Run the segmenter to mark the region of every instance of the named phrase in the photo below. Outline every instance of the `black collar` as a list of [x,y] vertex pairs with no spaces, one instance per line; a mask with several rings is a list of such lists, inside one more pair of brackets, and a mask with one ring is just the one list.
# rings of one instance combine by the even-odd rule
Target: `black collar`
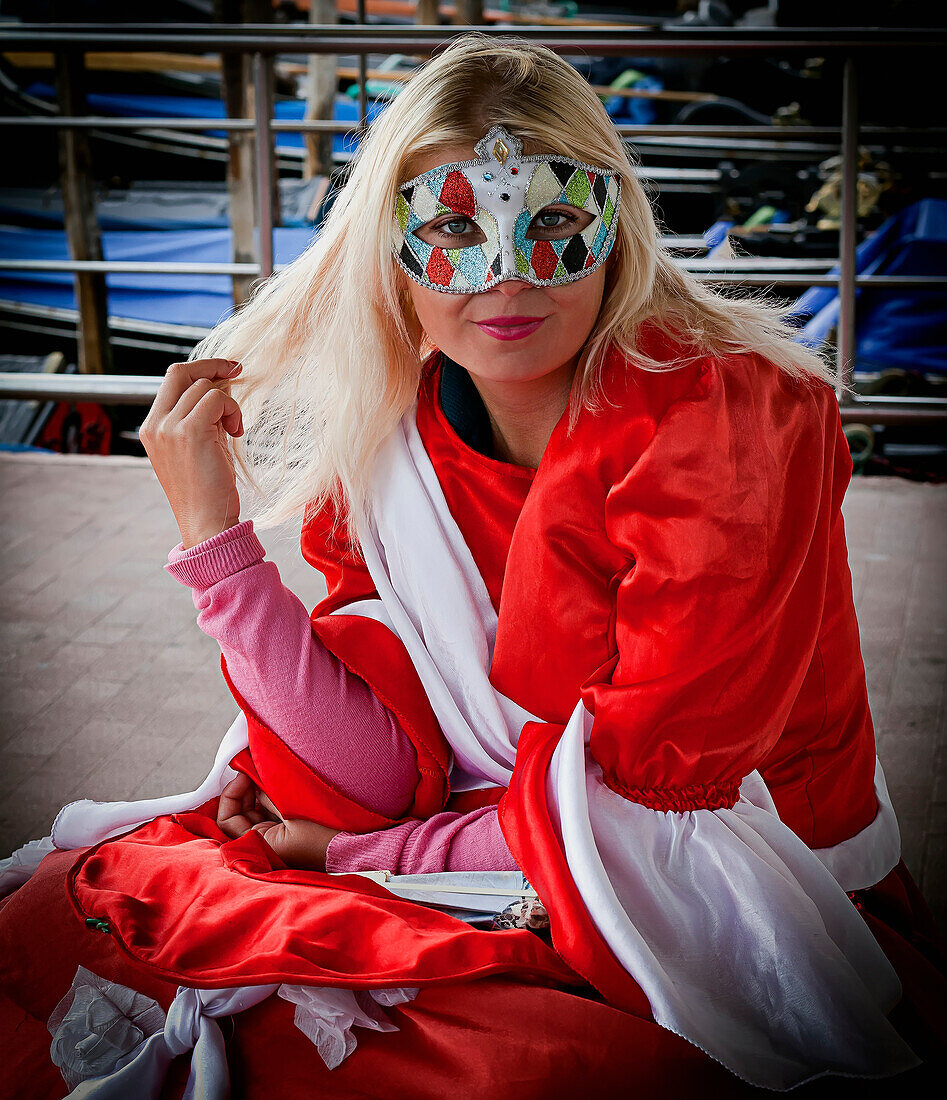
[[468,372],[446,356],[442,355],[440,386],[440,404],[448,423],[467,446],[487,457],[494,457],[493,436],[488,414],[481,397]]

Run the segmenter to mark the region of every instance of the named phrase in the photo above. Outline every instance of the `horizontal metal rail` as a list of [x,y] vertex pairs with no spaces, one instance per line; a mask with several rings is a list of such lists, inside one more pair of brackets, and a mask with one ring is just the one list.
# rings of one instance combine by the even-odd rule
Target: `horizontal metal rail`
[[[202,118],[159,117],[121,118],[106,116],[65,117],[53,114],[48,116],[32,116],[0,117],[0,127],[52,129],[115,129],[120,130],[171,129],[190,131],[216,130],[238,132],[254,132],[257,120],[245,118]],[[357,121],[342,122],[321,120],[299,120],[271,119],[271,129],[280,132],[324,132],[343,133],[357,129]]]
[[[18,116],[0,117],[0,127],[51,129],[176,129],[184,131],[216,130],[238,132],[254,131],[257,120],[249,118],[214,118],[146,117],[130,118],[107,116],[66,117],[53,114],[48,116]],[[616,124],[616,129],[624,136],[634,135],[664,138],[760,138],[791,142],[805,136],[839,139],[841,127],[785,126],[721,126],[629,124]],[[346,121],[272,119],[270,124],[274,132],[324,132],[343,133],[356,130],[358,125],[354,120]],[[860,129],[862,136],[895,140],[911,137],[947,139],[947,127],[909,127],[901,128],[866,126]]]
[[153,261],[83,260],[14,259],[0,258],[0,270],[53,272],[58,271],[102,273],[146,273],[180,275],[214,274],[219,275],[259,275],[261,268],[257,263],[200,263]]
[[[345,54],[394,53],[425,55],[447,46],[458,34],[454,28],[433,27],[307,25],[293,26],[248,25],[225,28],[211,24],[187,24],[169,32],[166,24],[128,24],[117,30],[92,29],[88,25],[23,24],[0,30],[0,48],[7,50],[85,50],[99,53],[138,50],[190,53],[308,53]],[[518,38],[567,54],[629,55],[726,55],[760,52],[828,56],[888,53],[892,50],[939,51],[947,41],[947,35],[941,28],[725,28],[724,33],[715,28],[608,29],[597,33],[587,28],[518,27],[512,32]],[[508,38],[511,29],[485,26],[477,30],[490,37]]]
[[[708,283],[741,284],[756,286],[776,285],[790,287],[837,286],[841,278],[838,274],[817,274],[838,261],[799,261],[776,258],[759,259],[738,257],[720,261],[705,259],[674,260],[676,265]],[[261,265],[254,263],[202,263],[143,261],[91,261],[0,258],[0,271],[41,272],[148,273],[174,275],[239,275],[257,276],[262,273]],[[947,277],[870,275],[856,277],[856,285],[884,289],[947,289]],[[798,273],[800,268],[813,270],[812,274]],[[287,265],[276,265],[276,271]]]
[[12,372],[0,372],[0,399],[88,401],[116,405],[151,405],[163,378],[153,376],[76,374],[72,375]]
[[[826,269],[836,264],[748,257],[679,259],[678,264],[706,283],[773,288],[838,287],[841,304],[838,361],[840,403],[850,402],[848,383],[854,357],[854,305],[856,288],[938,290],[947,286],[947,279],[918,276],[857,276],[854,263],[856,216],[854,198],[858,144],[896,144],[921,137],[934,142],[933,154],[943,143],[946,127],[862,127],[858,118],[855,61],[910,50],[915,57],[940,56],[947,41],[944,28],[614,28],[517,27],[512,33],[519,39],[546,46],[566,56],[609,55],[707,57],[760,54],[844,58],[842,126],[705,126],[619,124],[616,128],[623,137],[693,141],[761,139],[784,153],[802,138],[823,138],[841,144],[845,169],[839,275]],[[445,27],[237,25],[192,24],[170,28],[165,24],[133,24],[115,28],[76,24],[0,25],[0,50],[62,51],[76,54],[134,51],[252,55],[258,86],[263,87],[265,71],[276,54],[353,54],[362,59],[375,52],[427,56],[450,44],[459,30]],[[362,125],[330,120],[272,120],[273,106],[266,104],[257,118],[207,119],[144,118],[126,119],[70,114],[0,119],[0,125],[68,130],[177,131],[181,142],[198,140],[190,135],[208,130],[255,132],[258,158],[258,196],[259,263],[205,264],[140,263],[133,261],[0,261],[0,270],[15,270],[260,276],[270,271],[272,259],[272,173],[263,169],[273,162],[273,133],[346,133]],[[665,189],[703,190],[714,185],[721,175],[714,169],[637,169],[642,180],[662,181]],[[502,40],[511,34],[508,28],[485,27],[482,33]]]
[[[208,335],[211,330],[210,326],[201,326],[110,316],[108,320],[108,328],[114,332],[141,334],[147,333],[173,340],[192,340],[196,342]],[[0,311],[34,319],[40,322],[50,322],[75,326],[78,321],[78,311],[74,309],[23,302],[7,299],[0,299]]]
[[[162,381],[160,376],[18,373],[0,373],[0,400],[87,401],[107,405],[151,406]],[[947,399],[939,398],[914,399],[891,397],[864,398],[856,396],[851,403],[841,408],[843,423],[935,425],[947,422]]]

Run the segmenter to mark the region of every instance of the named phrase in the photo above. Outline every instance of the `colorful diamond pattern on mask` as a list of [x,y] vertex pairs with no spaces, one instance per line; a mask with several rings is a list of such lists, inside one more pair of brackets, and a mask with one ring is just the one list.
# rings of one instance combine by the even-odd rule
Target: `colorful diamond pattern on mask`
[[[607,257],[613,239],[612,228],[621,187],[617,175],[596,172],[553,158],[531,163],[520,160],[517,175],[524,168],[531,168],[525,192],[525,207],[517,214],[506,247],[511,258],[503,263],[498,221],[478,200],[478,188],[487,185],[487,175],[468,177],[462,166],[449,165],[432,171],[401,190],[396,201],[395,216],[397,238],[396,253],[403,267],[418,281],[434,289],[471,293],[488,289],[498,278],[516,277],[539,283],[570,281],[581,277]],[[544,207],[562,203],[585,211],[593,217],[588,226],[561,240],[537,240],[527,235],[533,220]],[[481,243],[452,248],[433,246],[418,236],[418,231],[434,219],[450,213],[470,220],[485,238]]]

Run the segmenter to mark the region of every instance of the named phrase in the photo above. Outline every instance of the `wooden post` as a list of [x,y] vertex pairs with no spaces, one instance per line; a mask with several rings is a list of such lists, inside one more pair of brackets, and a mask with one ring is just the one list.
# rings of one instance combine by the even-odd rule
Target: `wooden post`
[[[242,0],[242,22],[249,24],[262,24],[274,22],[274,11],[272,0]],[[278,159],[272,147],[272,134],[270,133],[270,151],[269,155],[271,183],[270,191],[271,221],[272,226],[278,226],[281,219],[279,185],[279,170]],[[273,54],[265,54],[262,77],[265,85],[259,90],[264,92],[267,103],[265,110],[272,112],[274,108],[275,94],[275,74]],[[256,58],[246,57],[246,77],[251,97],[251,115],[256,115],[259,98],[256,91],[258,80],[254,75],[256,63]],[[266,127],[269,132],[270,128],[267,121]]]
[[[332,120],[337,86],[337,55],[325,55],[311,54],[308,59],[305,100],[306,106],[304,115],[305,119]],[[333,133],[306,133],[304,137],[306,152],[304,171],[305,178],[310,179],[318,175],[329,175],[332,167]],[[310,24],[335,24],[337,20],[335,0],[311,0],[309,19]]]
[[[65,226],[71,255],[74,260],[103,260],[101,238],[95,208],[94,182],[87,131],[75,129],[59,130],[59,155]],[[109,341],[106,279],[103,273],[77,272],[73,277],[79,317],[78,326],[78,366],[81,373],[110,373],[112,366],[111,346]],[[87,114],[85,87],[84,57],[82,53],[62,52],[55,55],[56,84],[59,112],[65,116],[79,116]]]
[[483,25],[483,0],[455,0],[455,8],[453,20],[454,25]]
[[417,0],[415,24],[425,26],[439,26],[438,0]]
[[839,402],[844,405],[852,402],[856,345],[856,282],[858,199],[858,138],[859,134],[858,103],[858,76],[855,57],[848,57],[844,61],[842,98],[841,199],[839,238],[839,315],[837,327],[836,386]]
[[[253,263],[257,259],[254,238],[253,133],[230,131],[228,135],[227,183],[232,241],[232,262]],[[248,90],[248,68],[242,55],[224,52],[221,56],[222,90],[227,118],[246,118],[250,109],[250,96]],[[219,22],[236,23],[240,22],[241,0],[216,0],[215,14]],[[239,306],[249,295],[253,277],[245,275],[234,275],[231,280],[234,305]]]
[[[257,207],[255,199],[255,138],[253,131],[228,133],[227,183],[230,202],[230,219],[232,235],[232,261],[242,263],[255,263],[258,257],[255,237]],[[223,52],[221,56],[222,88],[227,116],[237,118],[254,117],[255,101],[251,56]],[[232,24],[268,22],[272,10],[264,0],[215,0],[215,16],[218,22]],[[233,275],[232,280],[234,305],[238,306],[246,299],[255,280],[253,276]],[[274,184],[270,191],[272,223],[279,224],[278,165],[273,157]],[[270,68],[268,100],[272,104],[272,77]]]
[[275,190],[273,163],[275,159],[271,126],[272,110],[271,86],[272,64],[270,58],[261,51],[253,55],[254,86],[256,115],[255,143],[257,228],[259,236],[258,251],[262,278],[267,278],[273,273],[274,263],[273,231],[276,221],[277,201],[274,194]]

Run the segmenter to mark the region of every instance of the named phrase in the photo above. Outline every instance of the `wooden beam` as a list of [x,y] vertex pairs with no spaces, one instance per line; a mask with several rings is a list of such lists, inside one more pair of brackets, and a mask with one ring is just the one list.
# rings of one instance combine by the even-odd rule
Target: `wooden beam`
[[[241,0],[241,18],[236,21],[251,25],[272,23],[274,19],[274,10],[271,0]],[[279,171],[278,160],[272,153],[272,135],[270,135],[270,173],[271,185],[269,189],[269,210],[272,226],[278,226],[281,219],[279,185]],[[275,82],[274,59],[272,55],[266,55],[262,90],[267,106],[266,110],[270,118],[275,98]],[[252,75],[250,67],[255,63],[251,57],[247,57],[247,80],[251,96],[251,116],[256,116],[256,81]],[[259,168],[256,175],[260,178]]]
[[[232,132],[228,133],[227,183],[232,241],[231,260],[237,263],[257,263],[254,231],[255,214],[253,182],[253,132]],[[222,91],[227,117],[246,118],[250,108],[250,97],[248,89],[248,69],[243,56],[226,52],[222,57]],[[253,280],[252,276],[234,275],[232,279],[232,294],[235,307],[243,303],[249,295]],[[215,6],[215,17],[222,22],[231,22],[239,17],[239,0],[219,0]]]
[[[64,208],[64,221],[71,255],[74,260],[103,260],[101,237],[95,209],[94,183],[88,135],[80,130],[60,129],[58,135],[61,184]],[[107,295],[105,274],[78,271],[74,276],[75,293],[79,315],[78,332],[78,365],[80,373],[110,373],[112,366],[111,346],[109,341]],[[60,113],[67,116],[87,114],[83,57],[81,53],[64,52],[56,55],[55,64],[58,105]]]
[[417,0],[415,12],[415,24],[425,26],[435,26],[439,25],[438,0]]
[[[195,73],[217,73],[220,69],[219,58],[164,52],[147,53],[131,52],[127,53],[86,53],[85,65],[86,71],[149,72],[175,71]],[[55,66],[53,53],[33,52],[4,52],[3,59],[18,68],[31,69],[51,69]]]
[[457,0],[451,21],[456,25],[478,26],[484,24],[484,9],[483,0]]
[[[338,83],[336,55],[313,55],[308,58],[305,88],[305,119],[331,120]],[[304,167],[304,178],[311,179],[318,175],[328,176],[332,167],[332,150],[334,135],[327,133],[305,133],[304,137],[306,156]],[[335,0],[311,0],[309,20],[313,24],[331,24],[337,21]]]

